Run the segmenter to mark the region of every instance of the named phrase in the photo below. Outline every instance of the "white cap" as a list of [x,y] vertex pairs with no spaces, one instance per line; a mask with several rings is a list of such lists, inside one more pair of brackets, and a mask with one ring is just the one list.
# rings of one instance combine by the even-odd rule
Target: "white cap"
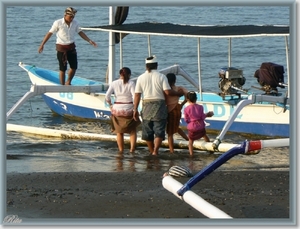
[[147,60],[149,58],[151,58],[149,57],[145,59],[145,62],[146,64],[151,63],[157,63],[158,62],[156,56],[154,56],[156,55],[150,56],[154,58],[153,59]]

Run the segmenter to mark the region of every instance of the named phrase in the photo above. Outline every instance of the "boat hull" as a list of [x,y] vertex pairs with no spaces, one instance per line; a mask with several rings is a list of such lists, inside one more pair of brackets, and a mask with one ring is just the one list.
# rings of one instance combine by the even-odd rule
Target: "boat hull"
[[[109,120],[110,112],[109,108],[105,103],[104,99],[96,98],[92,95],[89,96],[90,105],[89,107],[88,102],[84,107],[75,103],[68,102],[64,99],[55,98],[55,96],[49,96],[44,93],[43,98],[48,107],[55,113],[70,119],[77,120]],[[258,112],[258,114],[262,114],[263,116],[269,117],[271,116],[263,115],[262,111],[263,110],[272,108],[252,105],[248,105],[252,108],[244,108],[242,112],[231,125],[228,131],[248,134],[252,134],[269,136],[288,137],[289,135],[289,123],[273,123],[269,120],[264,122],[261,120],[255,119],[255,121],[248,118],[247,117],[243,118],[244,113]],[[225,117],[229,118],[231,112],[224,112],[217,117],[211,118],[207,118],[206,121],[208,125],[207,130],[217,131],[222,130],[227,120]],[[213,109],[208,110],[217,110],[220,106],[220,104],[215,104],[206,102],[201,104],[207,107],[212,107]],[[181,122],[181,126],[185,127],[186,123],[182,116]],[[230,110],[232,109],[229,105],[223,103],[222,107],[225,109],[228,106]],[[83,98],[87,96],[78,93],[78,99]],[[94,101],[100,105],[97,107],[93,107]],[[103,97],[106,95],[98,95],[97,97]],[[279,114],[274,114],[274,116],[279,116]]]
[[[228,130],[231,132],[278,137],[289,137],[289,110],[284,110],[284,108],[272,104],[262,103],[255,103],[247,106],[242,109]],[[73,120],[81,120],[108,121],[110,116],[110,111],[109,106],[105,101],[105,93],[107,86],[103,82],[103,92],[87,94],[87,93],[64,92],[58,93],[46,93],[42,95],[45,102],[50,109],[57,114]],[[197,102],[203,105],[205,112],[210,111],[214,111],[214,116],[206,119],[208,131],[220,131],[233,113],[237,104],[238,100],[223,100],[222,97],[214,93],[202,93],[202,100]],[[58,77],[58,73],[35,67],[35,69],[39,69],[40,71],[35,70],[25,67],[32,83],[39,85],[59,85]],[[79,85],[96,85],[101,83],[89,80],[85,81],[79,77],[75,77],[71,84],[76,85],[76,78]],[[182,115],[181,125],[183,127],[187,126]],[[46,77],[42,75],[48,74]]]

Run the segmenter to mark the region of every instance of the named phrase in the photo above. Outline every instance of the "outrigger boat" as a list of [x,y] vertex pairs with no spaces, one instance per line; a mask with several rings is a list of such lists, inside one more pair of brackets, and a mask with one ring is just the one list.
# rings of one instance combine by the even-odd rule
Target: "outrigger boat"
[[[231,67],[231,38],[282,36],[285,41],[287,66],[287,77],[289,77],[288,44],[289,26],[256,25],[196,26],[165,23],[152,23],[148,22],[116,25],[114,21],[114,7],[110,7],[110,25],[82,28],[83,30],[108,32],[109,38],[108,82],[103,82],[82,78],[78,76],[74,77],[71,86],[60,86],[58,72],[31,65],[21,63],[18,65],[27,72],[33,86],[43,88],[42,97],[52,112],[70,119],[79,120],[109,120],[110,112],[109,106],[105,101],[105,93],[109,85],[118,75],[115,70],[115,54],[116,34],[120,37],[130,34],[145,35],[148,39],[148,52],[151,57],[150,36],[165,36],[188,37],[198,40],[198,67],[199,71],[197,81],[191,76],[179,65],[174,65],[159,71],[165,74],[171,72],[181,76],[196,88],[198,95],[198,103],[204,106],[205,111],[213,111],[215,115],[207,120],[207,130],[220,131],[230,118],[230,126],[226,126],[226,131],[258,135],[278,137],[289,137],[289,90],[280,93],[276,87],[284,88],[289,86],[283,82],[283,77],[279,79],[272,79],[275,85],[268,84],[260,85],[264,93],[257,95],[244,90],[243,85],[245,81],[242,70]],[[219,86],[221,93],[202,92],[200,49],[200,38],[224,38],[229,40],[228,67],[220,70],[219,75],[220,79]],[[238,114],[233,114],[241,101],[247,101],[240,110]],[[122,38],[118,42],[120,46],[120,65],[122,65]],[[271,63],[263,63],[262,66],[268,64],[274,69],[279,65]],[[186,124],[182,116],[181,124],[184,128]],[[45,90],[52,85],[57,89]],[[89,88],[80,91],[84,86]],[[64,89],[59,91],[58,87]]]
[[[276,72],[284,73],[282,67],[272,63],[263,63],[261,68],[255,74],[265,93],[261,95],[245,93],[242,87],[244,83],[242,71],[231,67],[230,58],[230,48],[228,68],[221,69],[219,85],[221,94],[202,92],[200,69],[200,49],[199,54],[199,85],[180,66],[176,65],[160,70],[164,74],[171,72],[182,76],[198,89],[198,103],[202,104],[206,110],[214,110],[215,116],[209,120],[210,125],[206,129],[222,130],[213,143],[199,142],[199,149],[222,151],[228,151],[193,176],[183,185],[172,177],[171,170],[174,166],[169,169],[168,173],[163,175],[162,183],[163,187],[209,218],[224,218],[228,219],[232,217],[209,203],[195,193],[190,190],[193,186],[214,171],[220,166],[234,156],[242,154],[256,154],[265,147],[280,147],[289,146],[289,138],[281,139],[246,141],[238,145],[232,145],[224,144],[223,150],[221,142],[227,130],[238,132],[271,136],[289,136],[289,90],[284,94],[278,92],[277,87],[288,87],[283,81],[283,77],[276,78],[276,73],[271,81],[262,79],[268,66]],[[109,83],[105,83],[77,77],[72,81],[72,86],[63,86],[59,84],[58,72],[20,63],[19,66],[28,72],[32,85],[31,90],[21,98],[7,114],[7,119],[29,98],[38,94],[42,94],[45,101],[52,111],[66,117],[78,119],[107,120],[110,114],[108,107],[104,100],[105,92],[115,73],[114,48],[114,41],[116,32],[121,38],[123,34],[144,34],[148,36],[153,35],[191,37],[197,38],[200,45],[200,37],[228,38],[230,47],[232,37],[271,36],[284,36],[286,41],[286,56],[288,57],[288,49],[287,38],[289,34],[289,26],[194,26],[153,23],[143,23],[127,25],[115,25],[111,20],[111,25],[107,26],[85,29],[107,31],[110,35]],[[37,128],[28,131],[28,126],[13,126],[13,124],[7,124],[7,130],[26,132],[42,132],[37,134],[44,135],[74,138],[91,137],[91,134],[66,131]],[[176,176],[185,172],[185,168],[176,166]],[[282,109],[280,113],[274,111],[275,107]],[[100,136],[107,140],[110,136]],[[113,7],[111,7],[111,15],[113,15]],[[181,125],[185,125],[184,119]],[[99,137],[95,134],[94,139]],[[289,64],[287,57],[287,68]],[[149,57],[151,52],[149,47]]]

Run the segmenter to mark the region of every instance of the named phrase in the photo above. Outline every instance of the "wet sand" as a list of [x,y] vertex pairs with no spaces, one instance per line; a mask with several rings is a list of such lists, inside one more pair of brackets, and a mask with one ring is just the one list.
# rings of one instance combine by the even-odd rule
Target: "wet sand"
[[[7,173],[7,194],[6,211],[7,215],[17,215],[23,223],[38,220],[44,220],[56,222],[55,219],[84,219],[97,220],[134,219],[154,221],[158,219],[178,219],[182,220],[193,219],[203,220],[208,218],[162,187],[162,171],[150,171],[148,172],[121,172],[107,173],[103,172],[49,173]],[[245,219],[278,219],[285,220],[290,218],[290,200],[289,171],[252,171],[215,171],[194,186],[191,190],[207,201],[234,218]],[[183,185],[189,178],[175,178]]]

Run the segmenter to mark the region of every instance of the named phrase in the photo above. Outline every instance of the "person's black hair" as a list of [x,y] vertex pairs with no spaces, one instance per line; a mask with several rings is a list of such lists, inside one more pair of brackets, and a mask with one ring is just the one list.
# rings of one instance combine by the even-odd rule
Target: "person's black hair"
[[169,73],[165,76],[168,78],[169,85],[172,86],[176,83],[176,75],[173,73]]
[[127,67],[122,67],[124,68],[120,69],[119,73],[122,77],[123,75],[123,81],[125,85],[128,81],[129,81],[131,73],[131,70]]
[[197,93],[194,91],[189,91],[186,96],[187,99],[191,101],[189,102],[195,103],[197,100]]
[[156,70],[158,66],[158,63],[147,63],[146,66],[146,70],[147,68],[148,72],[151,72],[151,70]]

